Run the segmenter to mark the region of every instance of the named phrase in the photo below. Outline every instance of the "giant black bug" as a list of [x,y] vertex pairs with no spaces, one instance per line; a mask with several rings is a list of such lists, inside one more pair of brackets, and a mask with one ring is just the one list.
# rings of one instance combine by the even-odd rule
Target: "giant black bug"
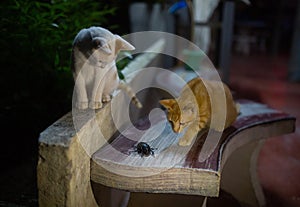
[[141,157],[145,157],[143,156],[147,157],[151,155],[154,156],[154,150],[156,150],[156,149],[151,147],[150,145],[145,142],[140,142],[135,146],[134,147],[134,151],[132,152],[137,152]]

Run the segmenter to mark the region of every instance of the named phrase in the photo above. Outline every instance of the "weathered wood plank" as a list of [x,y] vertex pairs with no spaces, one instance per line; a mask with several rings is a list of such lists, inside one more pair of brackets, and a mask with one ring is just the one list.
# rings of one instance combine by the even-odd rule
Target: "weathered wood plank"
[[[134,127],[127,128],[109,144],[103,147],[94,154],[92,158],[91,171],[91,179],[96,182],[111,187],[136,192],[174,193],[202,195],[205,196],[218,196],[220,185],[220,178],[222,167],[231,153],[241,146],[256,140],[286,133],[292,132],[294,128],[295,119],[287,114],[271,109],[264,105],[242,100],[239,102],[241,106],[241,113],[236,121],[232,126],[225,130],[221,137],[219,144],[208,159],[203,162],[199,162],[199,156],[205,140],[212,138],[207,136],[207,132],[200,132],[198,138],[191,147],[180,147],[177,143],[181,134],[174,134],[164,115],[160,113],[152,114],[152,124],[151,129],[147,118],[140,119],[136,126],[139,130]],[[154,156],[142,157],[136,153],[132,153],[135,144],[140,141],[144,141],[148,143],[153,147],[157,149]],[[211,132],[208,136],[219,136],[218,132]],[[239,137],[238,141],[234,137]],[[245,138],[238,135],[242,134]]]

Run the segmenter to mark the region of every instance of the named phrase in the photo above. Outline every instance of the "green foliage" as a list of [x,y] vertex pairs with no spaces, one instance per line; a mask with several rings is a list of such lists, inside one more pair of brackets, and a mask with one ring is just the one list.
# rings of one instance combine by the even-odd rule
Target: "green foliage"
[[122,74],[122,70],[133,60],[133,57],[130,52],[123,52],[119,53],[119,56],[125,56],[116,62],[116,66],[118,71],[118,75],[121,80],[124,80],[125,78],[123,72]]
[[109,29],[109,19],[114,13],[115,9],[99,0],[2,0],[0,4],[1,21],[0,24],[1,33],[0,40],[1,61],[0,78],[0,86],[3,92],[0,104],[0,119],[4,122],[4,126],[7,130],[13,127],[16,133],[16,128],[26,129],[32,133],[37,133],[44,129],[45,127],[71,109],[71,104],[73,85],[73,80],[70,68],[70,59],[72,42],[76,34],[83,28],[89,27],[93,25],[105,27]]
[[8,1],[11,3],[6,3],[6,8],[1,8],[1,13],[5,15],[2,19],[1,24],[2,32],[9,36],[11,41],[2,40],[1,44],[9,44],[5,46],[11,47],[12,40],[24,53],[30,52],[33,56],[33,62],[36,62],[37,57],[41,58],[42,64],[58,70],[69,70],[69,60],[72,41],[79,30],[92,25],[100,25],[107,24],[107,17],[113,13],[115,9],[101,3],[101,1],[79,0],[59,0],[46,2],[44,1],[20,0],[16,0],[14,1]]

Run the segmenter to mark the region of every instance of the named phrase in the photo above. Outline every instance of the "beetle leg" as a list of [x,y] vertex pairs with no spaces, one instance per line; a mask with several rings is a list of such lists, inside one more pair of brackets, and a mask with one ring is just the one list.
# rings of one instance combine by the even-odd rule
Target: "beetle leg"
[[155,157],[153,149],[151,147],[151,152],[150,152],[153,157]]
[[128,151],[129,153],[130,156],[132,153],[136,153],[137,151],[137,147],[135,146],[132,147],[134,148]]

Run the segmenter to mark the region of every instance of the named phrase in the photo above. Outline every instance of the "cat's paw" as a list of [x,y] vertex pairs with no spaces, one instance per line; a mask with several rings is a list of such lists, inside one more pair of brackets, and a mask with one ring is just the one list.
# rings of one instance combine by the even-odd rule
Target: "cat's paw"
[[202,129],[206,127],[207,125],[207,120],[205,123],[204,121],[199,123],[199,128]]
[[224,130],[224,126],[215,126],[211,127],[216,131],[219,132],[223,132]]
[[76,102],[75,105],[76,108],[82,110],[89,108],[88,107],[88,102]]
[[179,143],[178,141],[179,146],[187,146],[191,145],[193,139],[187,139],[186,137],[182,137],[179,141]]
[[102,108],[103,105],[102,102],[90,102],[89,104],[89,108],[92,109],[98,109]]
[[111,96],[109,95],[105,95],[104,97],[103,95],[102,101],[103,103],[107,103],[107,102],[111,101]]
[[211,124],[210,128],[211,128],[216,131],[219,132],[223,132],[225,128],[224,124],[225,126],[225,123],[221,121],[220,122],[220,123],[216,121],[216,122]]

